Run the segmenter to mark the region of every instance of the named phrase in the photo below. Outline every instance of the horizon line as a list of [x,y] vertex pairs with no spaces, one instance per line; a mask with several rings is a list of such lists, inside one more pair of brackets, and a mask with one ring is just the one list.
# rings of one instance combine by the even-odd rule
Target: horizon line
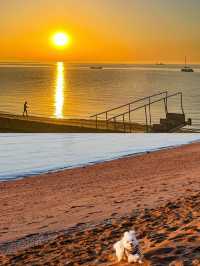
[[[170,61],[172,62],[158,61],[153,62],[149,61],[116,61],[118,60],[110,61],[76,61],[58,60],[49,60],[35,59],[27,60],[15,59],[13,60],[0,60],[0,64],[7,63],[56,63],[61,62],[71,64],[122,64],[129,65],[127,64],[148,65],[155,65],[159,66],[172,65],[183,65],[186,63],[182,62],[176,62]],[[191,62],[187,65],[200,65],[200,62]]]

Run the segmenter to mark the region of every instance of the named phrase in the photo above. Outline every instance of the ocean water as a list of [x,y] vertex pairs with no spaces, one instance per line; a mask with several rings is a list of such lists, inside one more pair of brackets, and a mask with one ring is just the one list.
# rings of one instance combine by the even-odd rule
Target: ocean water
[[181,145],[200,140],[200,134],[116,134],[0,134],[0,181],[3,181],[32,175],[36,175],[40,173],[59,170],[59,169],[72,168],[114,159],[130,155],[141,153],[148,151],[152,151],[168,147]]
[[[0,63],[0,111],[21,114],[23,107],[23,103],[26,99],[30,106],[29,110],[32,115],[62,118],[87,118],[92,115],[98,113],[125,103],[130,102],[142,97],[167,90],[171,93],[182,91],[184,96],[183,100],[185,112],[188,118],[191,117],[195,126],[198,127],[200,124],[200,65],[193,66],[195,73],[184,73],[180,71],[182,65],[165,65],[161,66],[155,65],[104,65],[104,68],[99,70],[91,69],[89,65],[84,64],[79,65],[60,62],[50,64],[40,63]],[[157,122],[159,118],[164,117],[164,107],[162,102],[157,104],[153,105],[152,110],[153,122]],[[180,101],[176,98],[169,100],[169,111],[175,111],[180,112]],[[145,122],[144,109],[134,113],[131,118],[135,122]]]

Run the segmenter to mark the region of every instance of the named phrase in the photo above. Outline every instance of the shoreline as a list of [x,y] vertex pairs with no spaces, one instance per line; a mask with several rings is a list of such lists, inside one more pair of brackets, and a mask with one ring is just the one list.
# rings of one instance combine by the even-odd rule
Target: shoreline
[[90,166],[102,164],[107,162],[111,162],[117,160],[123,159],[125,158],[136,157],[151,153],[158,152],[164,150],[168,150],[175,149],[179,147],[185,146],[193,144],[197,144],[200,143],[200,140],[192,140],[194,141],[189,141],[188,143],[172,145],[159,147],[160,148],[151,148],[144,151],[134,153],[130,153],[125,155],[114,156],[107,159],[95,161],[93,162],[83,163],[77,164],[73,166],[65,166],[53,169],[45,170],[40,170],[34,173],[26,174],[21,174],[18,176],[11,178],[4,179],[0,179],[0,183],[3,182],[13,182],[19,180],[28,179],[26,178],[34,177],[46,174],[58,173],[61,172],[74,169],[81,169],[86,167],[90,167]]
[[102,163],[58,172],[40,175],[13,181],[0,183],[0,210],[1,214],[0,229],[0,244],[11,242],[31,234],[39,234],[43,235],[49,232],[62,231],[81,224],[94,224],[109,218],[118,218],[130,213],[134,209],[141,210],[147,208],[155,208],[164,204],[169,201],[173,201],[183,196],[189,196],[193,193],[199,191],[200,185],[199,175],[200,143],[194,143],[175,148],[167,149],[143,154],[139,156],[132,156]]

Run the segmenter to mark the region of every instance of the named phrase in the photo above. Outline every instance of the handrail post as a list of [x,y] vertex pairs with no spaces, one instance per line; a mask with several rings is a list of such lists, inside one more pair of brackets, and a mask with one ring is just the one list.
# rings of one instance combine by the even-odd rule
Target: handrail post
[[150,123],[150,127],[152,125],[152,121],[151,112],[151,97],[149,97],[149,113]]
[[116,131],[116,118],[114,118],[114,128]]
[[165,112],[167,115],[168,111],[168,91],[166,91],[166,97],[165,108]]
[[106,112],[106,127],[108,130],[108,112]]
[[132,125],[130,121],[129,123],[129,128],[131,134],[132,132]]
[[184,112],[183,105],[183,99],[182,92],[180,93],[181,101],[181,105],[182,113],[185,114]]
[[146,125],[146,133],[148,133],[148,123],[147,112],[147,108],[145,104],[145,111]]
[[129,103],[129,123],[131,120],[131,105]]
[[97,119],[98,121],[98,116],[96,114],[96,130],[98,127],[98,122]]
[[163,98],[165,110],[165,115],[167,115],[166,100],[166,98]]
[[165,115],[169,114],[168,113],[168,91],[165,92],[166,95],[164,99],[163,97],[165,109]]
[[125,122],[125,115],[123,113],[123,121],[124,133],[126,131]]

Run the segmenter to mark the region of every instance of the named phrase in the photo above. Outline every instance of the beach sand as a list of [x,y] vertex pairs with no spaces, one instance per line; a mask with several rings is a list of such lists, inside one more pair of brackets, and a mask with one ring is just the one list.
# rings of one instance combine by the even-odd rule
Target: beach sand
[[1,214],[0,225],[0,265],[116,265],[112,247],[113,243],[120,238],[123,232],[134,227],[138,234],[145,257],[146,265],[196,265],[200,265],[200,209],[200,144],[196,143],[172,149],[168,149],[120,159],[91,166],[51,173],[9,182],[0,183],[0,210]]

